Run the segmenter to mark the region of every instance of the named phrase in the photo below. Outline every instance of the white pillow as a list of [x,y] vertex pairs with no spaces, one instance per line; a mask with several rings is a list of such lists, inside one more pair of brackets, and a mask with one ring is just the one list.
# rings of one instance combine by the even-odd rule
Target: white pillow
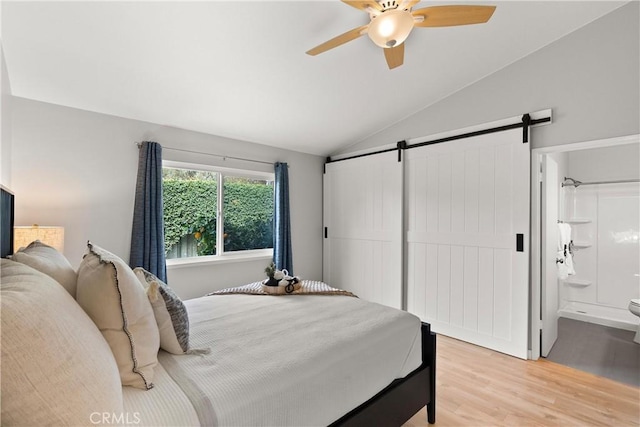
[[67,259],[56,249],[37,240],[28,245],[26,248],[20,248],[20,250],[11,256],[12,260],[25,264],[53,278],[59,283],[75,298],[77,279],[77,274]]
[[98,327],[109,344],[118,365],[122,384],[147,390],[152,388],[153,370],[157,362],[157,353],[159,349],[159,334],[152,308],[144,289],[136,276],[126,263],[114,254],[88,242],[89,253],[85,255],[78,271],[77,301]]
[[2,425],[92,425],[91,415],[95,413],[121,414],[123,410],[122,391],[118,369],[111,350],[97,327],[72,297],[52,278],[26,265],[3,259],[0,266],[0,276],[2,377],[0,393],[2,397],[1,413]]
[[160,334],[160,347],[169,353],[178,354],[185,354],[189,349],[189,323],[187,311],[185,305],[170,287],[153,274],[140,267],[136,267],[133,271],[147,291],[147,294],[151,303]]

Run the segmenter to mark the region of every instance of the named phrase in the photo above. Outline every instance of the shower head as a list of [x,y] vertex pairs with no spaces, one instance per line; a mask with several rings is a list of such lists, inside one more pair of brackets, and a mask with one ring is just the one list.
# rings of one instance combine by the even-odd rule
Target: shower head
[[565,177],[564,180],[563,184],[562,182],[562,187],[568,186],[572,186],[576,188],[580,185],[582,184],[582,182],[574,179],[573,178]]

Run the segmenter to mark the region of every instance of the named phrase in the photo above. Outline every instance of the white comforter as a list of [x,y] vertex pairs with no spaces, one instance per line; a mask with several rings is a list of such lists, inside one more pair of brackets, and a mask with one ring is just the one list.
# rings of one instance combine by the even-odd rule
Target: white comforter
[[[125,387],[125,411],[139,411],[140,425],[175,425],[176,413],[158,401],[167,398],[184,403],[188,398],[194,410],[187,410],[180,423],[186,425],[195,424],[194,413],[200,425],[241,426],[263,425],[272,426],[328,425],[373,396],[397,378],[402,378],[421,364],[420,320],[411,314],[351,297],[341,296],[271,296],[217,295],[185,301],[190,315],[191,346],[196,348],[211,347],[211,354],[174,356],[162,351],[158,359],[175,384],[165,385],[169,380],[163,375],[156,380],[156,388],[148,392]],[[167,408],[169,421],[164,422],[158,408]],[[145,398],[153,401],[153,412],[142,402]],[[182,391],[180,396],[176,396],[176,383]],[[163,388],[172,388],[168,394]]]

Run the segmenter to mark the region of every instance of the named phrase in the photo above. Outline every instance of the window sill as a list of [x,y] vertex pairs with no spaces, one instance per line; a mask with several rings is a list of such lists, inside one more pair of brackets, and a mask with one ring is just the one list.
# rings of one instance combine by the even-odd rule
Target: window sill
[[167,268],[169,270],[181,268],[232,263],[262,260],[272,260],[273,256],[273,249],[264,249],[260,250],[247,251],[241,254],[237,254],[229,253],[221,255],[206,256],[185,258],[176,258],[166,260]]

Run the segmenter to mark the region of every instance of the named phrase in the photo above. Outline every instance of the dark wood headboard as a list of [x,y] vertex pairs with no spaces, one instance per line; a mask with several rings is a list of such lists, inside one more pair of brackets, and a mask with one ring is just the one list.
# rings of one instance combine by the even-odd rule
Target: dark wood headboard
[[14,241],[13,237],[14,219],[14,194],[4,186],[0,185],[0,257],[5,258],[13,253],[13,247]]

